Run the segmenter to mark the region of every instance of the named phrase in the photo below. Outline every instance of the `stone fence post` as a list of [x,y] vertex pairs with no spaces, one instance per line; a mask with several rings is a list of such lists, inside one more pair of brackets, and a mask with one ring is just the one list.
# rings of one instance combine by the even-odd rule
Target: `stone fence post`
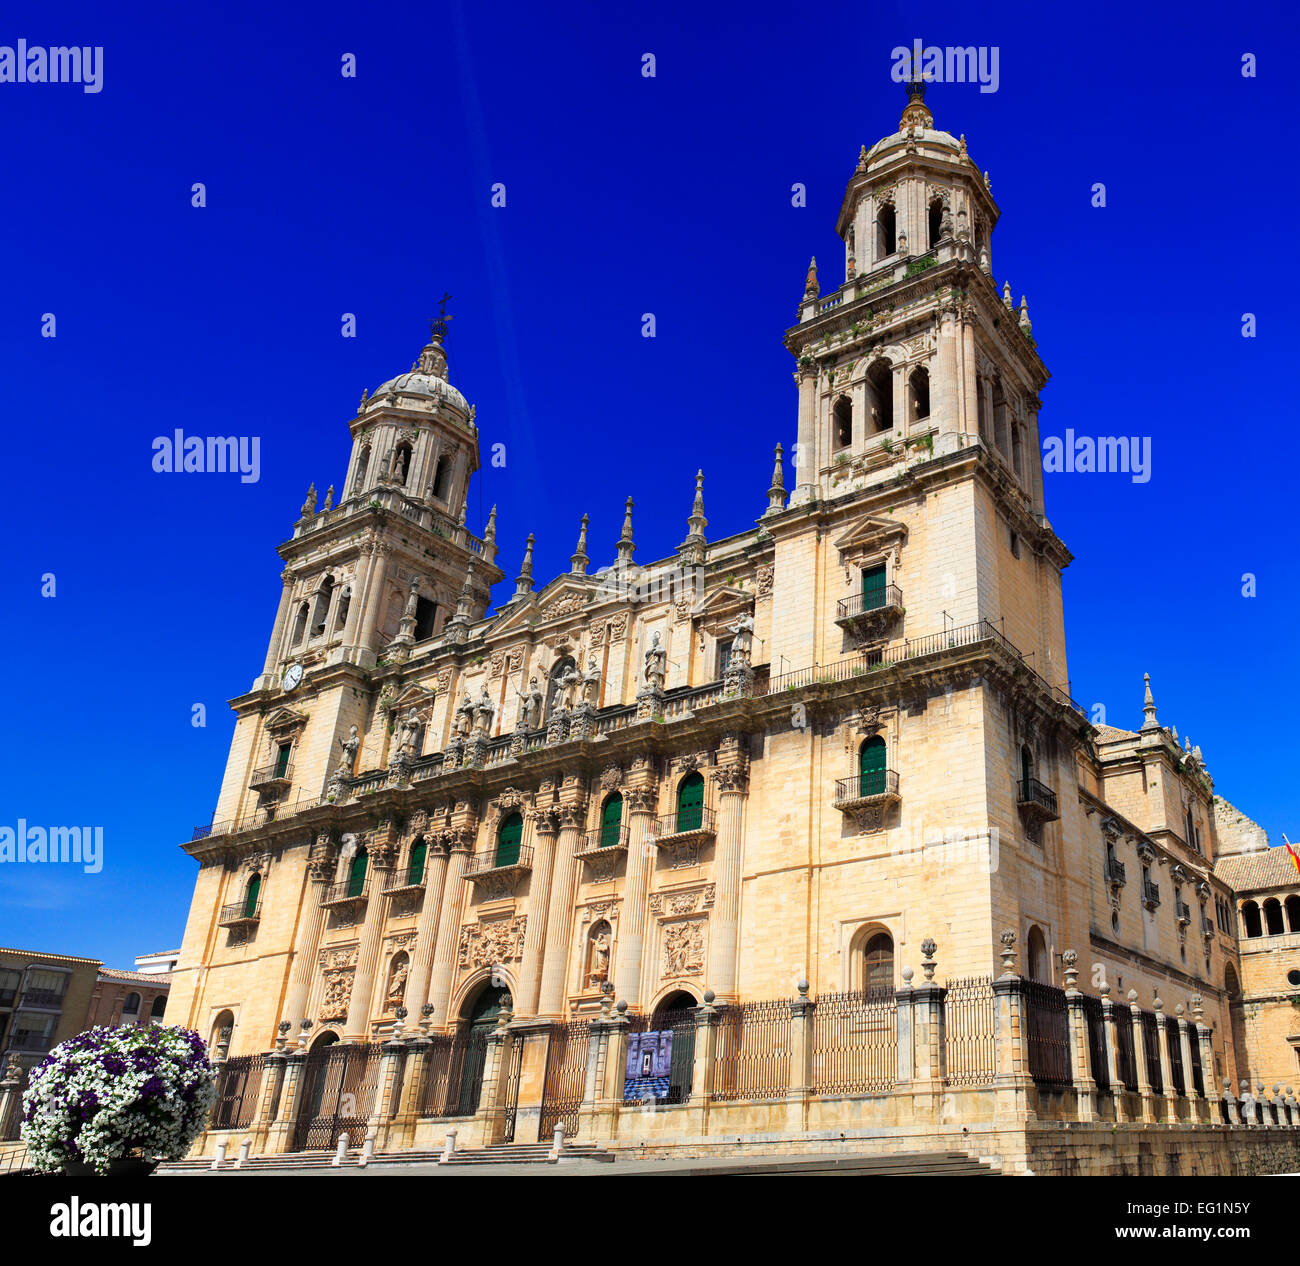
[[789,1082],[786,1095],[787,1104],[786,1125],[790,1131],[802,1131],[806,1129],[808,1104],[812,1091],[812,1071],[813,1029],[816,1006],[808,997],[810,983],[802,977],[797,983],[798,996],[790,1002],[790,1051]]
[[[1157,995],[1152,1002],[1156,1017],[1157,1038],[1161,1068],[1166,1123],[1175,1125],[1178,1121],[1177,1092],[1173,1084],[1172,1073],[1171,1038],[1168,1019],[1163,1012],[1164,1002]],[[1184,1068],[1184,1079],[1190,1071]]]
[[1061,957],[1064,965],[1065,991],[1068,1011],[1071,1052],[1072,1079],[1076,1095],[1078,1122],[1093,1122],[1097,1115],[1097,1083],[1091,1075],[1089,1032],[1084,996],[1078,988],[1077,952],[1067,948]]
[[1031,1097],[1033,1082],[1029,1073],[1024,1021],[1025,1004],[1022,978],[1015,971],[1015,952],[1016,933],[1009,929],[1001,934],[1003,973],[992,982],[995,1012],[995,1118],[1018,1123],[1037,1119]]
[[934,982],[936,942],[927,936],[921,943],[923,982],[912,989],[912,1019],[914,1035],[913,1080],[918,1090],[931,1096],[924,1106],[929,1117],[937,1122],[946,1071],[946,1024],[945,1009],[947,990]]
[[1144,1124],[1155,1124],[1158,1120],[1153,1086],[1149,1075],[1146,1031],[1142,1022],[1142,1011],[1137,1002],[1138,992],[1131,988],[1127,993],[1132,1029],[1134,1053],[1139,1094],[1141,1099],[1141,1119]]

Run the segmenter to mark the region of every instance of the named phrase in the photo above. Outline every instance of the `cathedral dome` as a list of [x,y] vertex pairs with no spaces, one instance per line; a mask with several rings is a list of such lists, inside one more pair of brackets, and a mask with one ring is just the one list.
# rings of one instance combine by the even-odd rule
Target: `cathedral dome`
[[379,386],[371,399],[382,398],[388,395],[400,395],[422,397],[438,403],[445,403],[467,415],[472,413],[471,407],[462,394],[447,379],[447,360],[442,344],[447,331],[446,323],[440,319],[432,323],[430,341],[422,350],[418,359],[409,372],[397,375]]

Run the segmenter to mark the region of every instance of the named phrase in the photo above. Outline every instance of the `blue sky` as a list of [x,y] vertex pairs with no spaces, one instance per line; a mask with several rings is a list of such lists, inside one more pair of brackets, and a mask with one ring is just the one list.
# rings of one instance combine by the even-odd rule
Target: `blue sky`
[[[288,15],[249,5],[17,5],[6,6],[0,43],[103,45],[104,88],[0,83],[5,179],[0,338],[7,464],[2,596],[9,705],[0,728],[0,823],[102,824],[107,864],[95,877],[67,868],[0,870],[0,943],[101,957],[115,966],[180,941],[196,867],[177,846],[212,812],[233,724],[226,705],[259,671],[280,589],[275,544],[287,534],[309,484],[341,483],[356,399],[415,360],[442,291],[452,291],[451,378],[475,404],[484,444],[506,443],[509,464],[481,475],[470,499],[472,527],[498,502],[502,566],[513,579],[526,533],[536,532],[539,580],[567,567],[581,513],[590,513],[593,562],[612,559],[625,496],[635,496],[639,558],[665,556],[685,534],[696,467],[704,468],[710,536],[742,530],[764,509],[774,444],[794,441],[795,395],[781,333],[793,321],[809,255],[823,260],[823,286],[838,284],[837,210],[860,147],[895,129],[904,94],[889,78],[891,48],[908,43],[998,46],[999,91],[941,84],[927,96],[939,127],[964,134],[1004,213],[994,237],[994,275],[1026,295],[1051,382],[1043,394],[1042,433],[1150,435],[1154,477],[1049,475],[1047,515],[1077,558],[1064,577],[1073,694],[1123,727],[1141,722],[1142,671],[1151,672],[1161,718],[1201,745],[1218,789],[1273,833],[1300,834],[1295,805],[1294,361],[1296,303],[1281,275],[1298,191],[1290,152],[1296,19],[1282,4],[1209,9],[1034,6],[909,5],[373,6],[322,4]],[[261,436],[261,479],[154,474],[150,441],[180,426],[188,433]],[[358,338],[340,337],[342,313],[356,313]],[[641,313],[656,313],[657,338],[640,337]],[[1244,312],[1257,315],[1258,338],[1240,337]],[[489,207],[495,181],[506,183],[507,207]],[[207,207],[190,207],[193,182],[206,184]],[[794,181],[808,187],[807,207],[790,206]],[[1259,56],[1258,77],[1241,76],[1245,52]],[[341,77],[342,54],[356,54],[357,78]],[[207,728],[190,725],[195,702],[208,707]],[[1106,183],[1107,207],[1090,206],[1094,183]],[[1241,597],[1243,573],[1257,576],[1257,597]],[[53,572],[58,596],[41,597],[41,575]],[[40,337],[45,312],[56,314],[56,338]]]

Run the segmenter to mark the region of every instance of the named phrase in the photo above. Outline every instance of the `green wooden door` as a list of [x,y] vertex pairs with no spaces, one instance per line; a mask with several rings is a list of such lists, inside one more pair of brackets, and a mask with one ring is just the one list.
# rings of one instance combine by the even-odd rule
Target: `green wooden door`
[[414,843],[411,852],[407,874],[407,885],[415,885],[423,882],[427,848],[426,843],[422,835]]
[[607,847],[618,844],[620,838],[621,828],[622,798],[620,794],[615,793],[606,801],[602,811],[600,838],[600,847]]
[[499,867],[515,865],[519,861],[523,824],[521,814],[513,813],[504,820],[499,828],[495,856],[495,865]]
[[859,764],[860,784],[859,795],[863,796],[881,794],[885,789],[886,755],[886,745],[883,738],[877,736],[866,740],[860,751]]
[[260,891],[261,875],[254,875],[250,880],[247,889],[244,907],[244,917],[250,919],[256,916]]
[[350,897],[360,896],[363,892],[368,863],[368,855],[365,849],[360,849],[353,860],[349,871],[348,884],[346,895]]
[[864,569],[862,590],[864,611],[877,609],[885,605],[886,595],[886,570],[884,564]]
[[702,775],[696,771],[688,775],[679,785],[677,803],[678,820],[676,828],[678,832],[697,830],[701,827],[703,819],[704,783]]

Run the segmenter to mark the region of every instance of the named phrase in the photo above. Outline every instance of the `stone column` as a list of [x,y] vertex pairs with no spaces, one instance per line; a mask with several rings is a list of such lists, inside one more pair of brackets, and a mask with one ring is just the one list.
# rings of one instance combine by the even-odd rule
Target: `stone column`
[[813,1020],[816,1004],[809,999],[810,984],[805,978],[797,983],[798,996],[790,1002],[790,1036],[791,1044],[788,1098],[792,1100],[805,1100],[812,1090]]
[[695,1009],[696,1030],[690,1102],[695,1130],[701,1135],[707,1134],[708,1111],[713,1089],[718,1030],[722,1013],[714,1006],[715,996],[711,989],[706,989],[703,1004]]
[[936,942],[927,936],[921,944],[924,981],[912,989],[912,1020],[914,1035],[913,1084],[917,1092],[913,1097],[913,1108],[923,1120],[934,1125],[939,1125],[945,1074],[945,1015],[946,989],[934,983]]
[[479,1146],[490,1146],[502,1140],[505,1130],[505,1094],[507,1090],[509,1063],[514,1042],[524,1040],[521,1036],[513,1035],[509,1029],[510,1014],[503,1008],[498,1017],[497,1027],[487,1036],[485,1060],[478,1108],[475,1117],[475,1123]]
[[591,1021],[587,1063],[582,1100],[579,1111],[578,1136],[586,1141],[612,1136],[612,1120],[608,1131],[602,1128],[606,1123],[601,1119],[606,1107],[609,1053],[612,1040],[626,1022],[623,1018],[615,1019],[612,985],[605,981],[600,1015]]
[[446,837],[450,850],[443,892],[442,907],[438,924],[438,932],[428,994],[431,1028],[444,1028],[449,1022],[448,1010],[451,987],[459,941],[461,913],[464,899],[464,875],[475,840],[474,830],[466,825],[449,831]]
[[572,946],[573,902],[578,862],[575,857],[585,819],[585,797],[562,804],[557,812],[559,830],[546,927],[546,934],[538,1015],[562,1018],[565,1012],[567,970]]
[[995,1012],[995,1117],[1020,1123],[1037,1118],[1029,1096],[1034,1084],[1029,1073],[1024,1034],[1024,1013],[1023,980],[1015,971],[1015,952],[1016,933],[1009,929],[1001,934],[1003,973],[992,982]]
[[807,362],[800,361],[795,374],[798,391],[797,442],[794,454],[795,470],[795,490],[790,502],[792,506],[815,498],[818,485],[819,454],[817,450],[815,406],[817,379],[815,366],[810,356]]
[[910,966],[904,966],[901,971],[903,987],[895,991],[896,1007],[896,1030],[897,1082],[901,1087],[912,1081],[914,1073],[914,1030],[912,1010],[913,991],[911,985],[914,973]]
[[1233,1092],[1231,1079],[1225,1078],[1223,1083],[1224,1089],[1222,1101],[1226,1122],[1231,1125],[1241,1124],[1241,1118],[1236,1097]]
[[[977,373],[974,327],[976,318],[973,310],[968,303],[962,310],[961,319],[963,374],[963,418],[964,430],[969,434],[978,434],[978,401],[979,383]],[[989,423],[991,429],[992,422],[991,417]]]
[[0,1080],[0,1134],[9,1124],[12,1114],[21,1112],[21,1099],[20,1088],[22,1084],[22,1069],[12,1057],[5,1069],[3,1080]]
[[366,1138],[375,1140],[375,1151],[387,1150],[390,1127],[398,1106],[394,1101],[394,1092],[402,1062],[405,1058],[405,1044],[400,1038],[384,1042],[381,1046],[381,1058],[373,1106],[367,1125]]
[[1260,1117],[1258,1105],[1251,1093],[1249,1080],[1243,1079],[1240,1084],[1241,1088],[1240,1109],[1241,1118],[1244,1124],[1251,1125],[1260,1125]]
[[1172,1084],[1170,1034],[1168,1026],[1168,1019],[1163,1012],[1163,1001],[1157,996],[1152,1004],[1156,1015],[1157,1034],[1165,1107],[1165,1121],[1170,1124],[1176,1124],[1178,1120],[1177,1103],[1177,1093]]
[[1189,1119],[1194,1123],[1201,1119],[1201,1108],[1200,1097],[1196,1090],[1192,1062],[1192,1048],[1188,1022],[1185,1016],[1185,1007],[1181,1003],[1176,1006],[1176,1039],[1179,1043],[1184,1073],[1184,1092],[1188,1102]]
[[1142,1105],[1142,1121],[1146,1124],[1155,1124],[1158,1119],[1153,1088],[1148,1071],[1146,1035],[1142,1022],[1142,1013],[1137,1001],[1138,995],[1136,989],[1130,989],[1127,995],[1130,1005],[1130,1014],[1133,1033],[1134,1055],[1137,1073],[1138,1089]]
[[[305,1047],[286,1055],[284,1075],[277,1109],[267,1135],[265,1150],[266,1154],[283,1154],[291,1150],[301,1091],[306,1052]],[[304,1029],[302,1037],[305,1043],[306,1033]]]
[[1113,1101],[1116,1122],[1125,1122],[1128,1118],[1123,1101],[1124,1086],[1120,1074],[1118,1059],[1118,1042],[1116,1004],[1109,998],[1110,984],[1104,981],[1099,989],[1102,996],[1103,1028],[1107,1074]]
[[533,809],[525,816],[524,847],[530,838],[535,841],[533,848],[533,866],[529,889],[528,917],[520,972],[519,997],[514,1001],[518,1018],[531,1018],[537,1014],[542,968],[547,936],[548,908],[554,865],[558,828],[549,810]]
[[1068,948],[1062,955],[1071,1044],[1071,1064],[1077,1104],[1077,1119],[1082,1123],[1096,1120],[1097,1083],[1091,1075],[1088,1025],[1084,996],[1077,988],[1077,952]]
[[629,841],[627,854],[625,893],[619,920],[618,942],[616,946],[614,978],[616,996],[635,1010],[641,1007],[640,989],[649,882],[656,852],[650,833],[658,802],[657,782],[627,788],[623,795],[629,822]]
[[281,1018],[296,1026],[306,1017],[306,1009],[311,987],[316,975],[320,936],[328,913],[322,906],[322,886],[332,881],[335,868],[332,840],[327,832],[321,832],[317,837],[307,868],[308,881],[302,899],[305,905],[293,946],[292,965]]
[[726,1003],[735,1000],[736,987],[743,845],[744,810],[748,787],[748,758],[740,749],[741,737],[733,734],[724,738],[719,764],[710,774],[720,799],[714,868],[716,888],[715,905],[710,918],[707,981],[720,1000]]
[[383,601],[383,588],[389,556],[393,547],[386,542],[376,542],[374,548],[376,557],[368,582],[357,645],[361,651],[373,651],[373,639]]
[[432,1042],[427,1033],[421,1031],[405,1040],[406,1054],[401,1091],[388,1137],[390,1147],[407,1148],[413,1146],[415,1125],[419,1117],[421,1100]]
[[291,598],[294,582],[294,576],[287,569],[282,572],[283,589],[264,663],[263,676],[270,677],[273,673],[280,657],[280,650],[291,605]]
[[406,996],[413,1011],[418,1011],[427,1001],[432,967],[437,941],[442,902],[448,867],[449,849],[444,841],[432,842],[426,834],[425,884],[420,914],[417,924],[417,937]]
[[344,1041],[367,1041],[370,1035],[369,1023],[375,971],[389,900],[383,891],[391,875],[391,866],[380,867],[376,862],[367,876],[368,891],[366,906],[343,1037]]
[[[257,1103],[248,1133],[253,1141],[253,1150],[259,1152],[264,1149],[277,1113],[278,1106],[283,1093],[285,1072],[288,1053],[279,1045],[276,1049],[265,1056]],[[280,1027],[287,1032],[288,1022],[282,1022]]]

